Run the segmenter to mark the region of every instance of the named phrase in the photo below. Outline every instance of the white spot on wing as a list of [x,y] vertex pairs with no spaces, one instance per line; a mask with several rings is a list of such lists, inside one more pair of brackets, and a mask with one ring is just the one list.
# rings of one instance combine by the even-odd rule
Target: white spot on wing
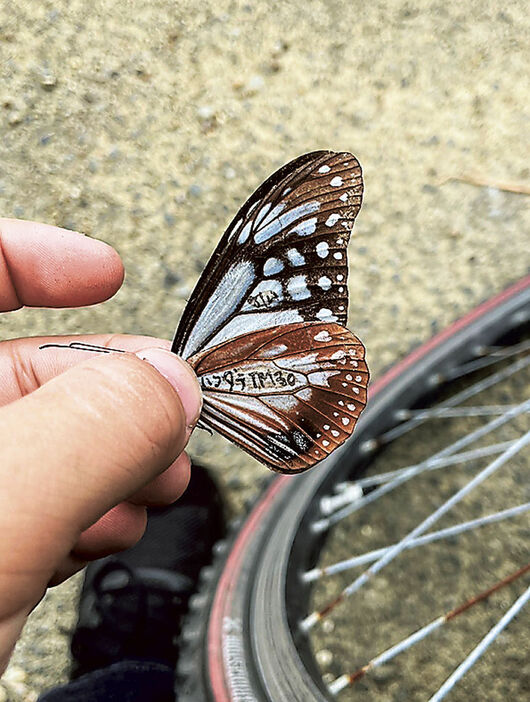
[[[259,224],[260,229],[274,220],[285,208],[285,203],[280,203],[279,205],[275,206]],[[256,220],[257,221],[261,213],[261,211]]]
[[331,170],[329,166],[327,165],[322,165],[318,170],[319,173],[326,173],[330,171]]
[[321,308],[317,314],[316,315],[317,318],[323,321],[328,321],[333,322],[338,320],[337,316],[333,315],[333,314],[331,310],[326,308]]
[[328,342],[332,340],[332,338],[327,330],[323,330],[317,334],[313,337],[315,341],[326,342]]
[[271,328],[296,322],[303,322],[303,317],[295,309],[266,312],[246,313],[238,315],[222,327],[219,331],[204,347],[206,349],[237,336],[254,331]]
[[311,388],[307,387],[296,392],[296,397],[304,401],[310,401],[312,396],[312,392]]
[[298,275],[290,279],[287,284],[287,289],[289,294],[293,300],[300,300],[310,298],[311,294],[307,287],[306,275]]
[[255,243],[263,243],[277,234],[283,229],[282,224],[280,218],[279,218],[272,221],[268,224],[261,227],[254,235],[254,239]]
[[233,234],[235,237],[235,235],[241,226],[243,220],[241,217],[236,223],[233,228]]
[[342,185],[343,183],[343,181],[341,177],[340,176],[336,176],[330,181],[330,185],[333,187],[338,187]]
[[[236,310],[240,302],[246,295],[248,290],[255,280],[254,265],[249,261],[243,261],[230,267],[221,280],[206,303],[183,349],[182,357],[186,359],[195,353],[216,327],[220,325],[232,313]],[[298,319],[292,321],[302,321]]]
[[327,242],[323,241],[318,243],[316,247],[316,251],[319,257],[321,258],[325,258],[328,256],[329,252],[329,245]]
[[298,401],[296,397],[292,395],[286,394],[287,395],[267,396],[263,396],[262,399],[266,401],[267,405],[271,406],[279,410],[288,411],[295,409],[299,405]]
[[311,385],[317,385],[327,387],[329,387],[328,379],[340,373],[340,371],[336,370],[334,371],[321,371],[308,374],[308,380]]
[[237,240],[239,244],[241,244],[245,243],[249,236],[252,225],[252,221],[249,221],[244,227],[239,235],[238,240]]
[[336,260],[341,260],[343,258],[343,254],[340,252],[335,252],[333,255]]
[[261,225],[260,229],[255,233],[254,238],[255,243],[262,243],[289,226],[298,219],[303,217],[320,209],[320,203],[316,201],[311,201],[298,206],[284,213],[279,215],[265,226]]
[[306,236],[311,234],[315,232],[316,228],[317,221],[317,217],[313,217],[302,222],[298,224],[292,229],[287,233],[291,234],[295,234],[301,236]]
[[264,275],[268,276],[273,275],[279,272],[284,269],[284,264],[279,259],[275,258],[268,258],[263,267],[263,271]]
[[292,248],[287,251],[287,256],[290,262],[294,266],[300,266],[306,263],[304,256],[295,248]]
[[318,353],[313,353],[303,356],[299,356],[282,358],[275,360],[274,364],[279,368],[292,371],[298,373],[307,373],[318,370],[320,368],[320,364],[315,361],[317,361]]
[[331,227],[336,224],[336,223],[340,218],[340,214],[336,213],[332,213],[325,222],[326,226]]
[[261,226],[262,221],[271,207],[271,203],[266,203],[257,214],[255,218],[255,225],[257,228],[260,224]]
[[332,284],[332,281],[326,276],[321,276],[318,281],[318,285],[325,291],[329,290]]

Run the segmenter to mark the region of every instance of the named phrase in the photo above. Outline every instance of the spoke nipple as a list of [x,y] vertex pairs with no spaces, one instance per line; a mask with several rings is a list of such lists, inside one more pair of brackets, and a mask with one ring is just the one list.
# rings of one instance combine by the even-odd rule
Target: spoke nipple
[[530,317],[530,312],[526,309],[522,309],[514,314],[512,318],[513,322],[514,322],[514,326],[523,324],[524,323],[528,321]]
[[370,439],[361,443],[360,448],[360,452],[366,454],[367,454],[371,453],[377,449],[378,443],[376,439]]
[[300,574],[300,578],[301,582],[306,583],[312,582],[318,579],[320,574],[321,574],[321,570],[317,568],[313,569]]
[[307,632],[320,620],[320,616],[318,612],[313,612],[300,622],[300,631]]
[[363,497],[363,490],[355,483],[351,483],[348,487],[339,494],[334,496],[326,496],[321,498],[320,503],[320,510],[322,515],[327,516],[346,505],[357,501]]
[[428,377],[427,381],[427,385],[432,388],[437,387],[442,384],[444,380],[444,376],[440,373],[433,373]]
[[329,520],[327,519],[322,519],[316,521],[312,523],[310,528],[313,533],[321,533],[325,531],[329,528]]

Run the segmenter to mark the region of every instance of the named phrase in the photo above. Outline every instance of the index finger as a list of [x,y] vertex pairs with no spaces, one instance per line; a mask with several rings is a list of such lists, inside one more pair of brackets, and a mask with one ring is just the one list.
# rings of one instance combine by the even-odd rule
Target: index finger
[[100,241],[86,237],[76,232],[49,225],[19,220],[0,218],[0,311],[14,310],[23,306],[70,307],[89,305],[105,300],[113,295],[123,283],[124,271],[120,257],[112,247]]

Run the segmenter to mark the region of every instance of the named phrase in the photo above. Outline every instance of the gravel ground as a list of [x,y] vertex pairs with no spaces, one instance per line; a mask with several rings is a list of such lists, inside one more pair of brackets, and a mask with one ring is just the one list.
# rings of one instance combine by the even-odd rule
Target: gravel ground
[[[528,198],[494,187],[499,181],[529,183],[530,173],[523,145],[528,133],[528,94],[523,77],[528,74],[529,23],[526,2],[515,0],[502,9],[498,2],[429,1],[356,3],[337,0],[289,3],[157,0],[124,2],[71,0],[0,2],[0,202],[2,215],[53,223],[104,239],[119,249],[127,269],[127,281],[114,299],[95,308],[56,311],[24,310],[3,316],[3,336],[113,331],[147,334],[170,338],[186,299],[224,227],[247,196],[272,170],[304,151],[327,148],[353,151],[364,166],[366,196],[350,248],[350,325],[366,344],[373,376],[443,326],[527,271]],[[68,677],[68,635],[73,625],[79,578],[53,590],[32,614],[0,689],[0,699],[34,700],[39,692]],[[217,471],[231,510],[237,513],[252,494],[264,469],[224,440],[199,433],[192,441],[192,454]],[[493,184],[488,188],[450,179],[471,174]]]

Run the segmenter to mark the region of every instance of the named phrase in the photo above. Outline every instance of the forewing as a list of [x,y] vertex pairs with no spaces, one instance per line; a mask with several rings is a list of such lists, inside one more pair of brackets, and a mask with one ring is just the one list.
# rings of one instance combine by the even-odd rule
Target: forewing
[[271,329],[242,335],[191,357],[189,361],[199,378],[203,392],[201,423],[210,427],[235,443],[274,470],[284,473],[297,473],[305,470],[323,459],[349,437],[366,402],[366,391],[369,375],[364,358],[365,350],[359,339],[347,329],[335,323],[295,323],[286,325],[281,330]]
[[361,169],[356,157],[345,152],[318,151],[301,156],[280,169],[261,185],[240,210],[229,226],[209,261],[189,300],[173,341],[172,351],[185,358],[244,333],[300,322],[317,321],[346,323],[348,303],[347,277],[348,273],[346,249],[353,224],[360,207],[363,189]]

